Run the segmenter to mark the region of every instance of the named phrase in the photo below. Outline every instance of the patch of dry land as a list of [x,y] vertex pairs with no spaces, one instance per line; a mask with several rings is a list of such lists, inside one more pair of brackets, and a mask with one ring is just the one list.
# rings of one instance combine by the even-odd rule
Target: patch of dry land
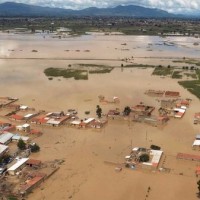
[[[171,65],[182,67],[183,63],[173,63],[173,60],[187,58],[198,59],[200,47],[191,45],[198,39],[185,37],[166,38],[142,36],[111,36],[91,35],[72,38],[56,39],[50,36],[32,35],[2,34],[0,36],[0,86],[1,96],[10,96],[19,98],[21,103],[38,109],[50,111],[66,111],[70,108],[77,109],[79,117],[86,118],[85,111],[90,111],[90,117],[96,117],[96,107],[99,103],[98,95],[103,95],[108,98],[115,96],[120,98],[120,104],[102,104],[101,107],[104,113],[117,108],[122,111],[126,105],[133,106],[141,102],[156,107],[156,113],[160,105],[157,100],[144,94],[145,91],[150,89],[179,91],[182,98],[191,98],[192,102],[184,117],[180,119],[171,119],[165,127],[154,127],[143,123],[129,122],[125,120],[109,120],[108,124],[101,130],[86,129],[86,130],[67,127],[53,128],[44,127],[42,136],[34,140],[40,145],[41,151],[30,157],[44,161],[59,159],[65,160],[58,171],[29,195],[28,199],[40,200],[44,199],[51,200],[59,199],[90,200],[146,200],[193,200],[197,199],[197,178],[195,174],[195,164],[189,161],[178,162],[175,158],[178,152],[198,155],[199,151],[192,150],[192,144],[195,136],[199,131],[199,126],[193,124],[193,117],[195,112],[200,111],[200,103],[198,99],[178,84],[177,80],[170,77],[152,76],[153,68],[138,67],[130,68],[121,68],[121,64],[126,64]],[[163,173],[156,170],[134,170],[123,168],[122,172],[115,172],[115,165],[104,164],[104,160],[116,163],[124,163],[124,156],[129,154],[131,147],[149,147],[152,143],[161,147],[166,157],[166,167],[171,168],[170,173]],[[51,81],[44,73],[45,68],[70,68],[69,65],[81,68],[80,64],[91,64],[115,67],[110,73],[97,73],[89,74],[87,80],[76,80],[72,78],[54,77]],[[150,186],[150,192],[147,191]]]

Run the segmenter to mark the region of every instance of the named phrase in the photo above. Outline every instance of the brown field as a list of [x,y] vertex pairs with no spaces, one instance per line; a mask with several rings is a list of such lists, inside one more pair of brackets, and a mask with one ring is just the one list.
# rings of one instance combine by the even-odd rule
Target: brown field
[[[192,102],[183,119],[173,119],[163,128],[154,127],[140,123],[130,123],[126,121],[112,120],[101,131],[91,130],[81,130],[70,128],[42,128],[43,135],[33,140],[41,146],[41,151],[30,156],[45,161],[57,159],[64,159],[65,161],[57,172],[30,195],[28,199],[40,200],[45,199],[52,200],[56,199],[93,200],[121,200],[125,199],[130,200],[136,199],[141,200],[195,200],[197,191],[197,179],[194,173],[197,164],[189,161],[177,161],[175,157],[178,152],[196,154],[200,152],[192,150],[192,144],[195,136],[199,131],[199,125],[193,125],[193,116],[195,112],[199,112],[200,104],[199,100],[179,85],[177,81],[168,77],[164,78],[152,76],[153,68],[144,69],[132,68],[120,69],[121,59],[128,57],[136,57],[133,62],[145,64],[171,64],[174,57],[198,57],[198,47],[192,47],[187,40],[188,47],[183,48],[184,42],[177,38],[177,47],[174,51],[164,48],[160,50],[156,48],[152,51],[146,51],[146,47],[149,42],[154,43],[163,39],[152,37],[145,38],[137,36],[90,36],[78,38],[70,38],[65,41],[50,38],[43,41],[39,36],[8,36],[2,35],[2,50],[0,54],[0,84],[1,96],[19,97],[21,104],[29,105],[37,110],[54,111],[66,111],[70,108],[77,109],[80,117],[86,117],[84,111],[90,111],[90,117],[96,117],[95,110],[99,102],[98,96],[103,95],[108,98],[115,96],[120,97],[120,104],[113,104],[101,105],[104,114],[110,109],[120,108],[121,112],[126,105],[133,106],[141,102],[159,108],[159,104],[156,99],[143,94],[148,89],[179,91],[182,98],[191,98]],[[131,144],[135,146],[149,147],[152,143],[161,146],[166,156],[166,167],[175,169],[168,173],[130,170],[125,168],[119,173],[115,172],[115,166],[105,164],[104,160],[118,163],[124,162],[124,157],[130,152]],[[55,78],[51,81],[44,75],[43,70],[49,67],[66,67],[70,64],[101,64],[119,67],[108,74],[95,74],[89,75],[89,80],[82,80],[76,81],[72,79]],[[131,51],[124,51],[118,50],[125,41],[129,45],[125,46]],[[46,58],[46,60],[30,59],[24,58]],[[149,185],[152,189],[146,198]],[[62,60],[48,60],[51,58],[59,58]],[[39,52],[32,52],[33,48]],[[69,52],[63,51],[70,48]],[[175,40],[173,37],[167,40]],[[9,52],[8,49],[15,49]],[[91,50],[85,53],[84,50]],[[77,48],[81,52],[76,52]]]

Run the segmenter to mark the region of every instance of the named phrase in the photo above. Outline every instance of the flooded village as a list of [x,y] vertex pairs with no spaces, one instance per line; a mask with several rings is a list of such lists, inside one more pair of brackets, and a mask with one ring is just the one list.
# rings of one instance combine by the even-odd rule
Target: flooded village
[[[41,34],[16,34],[3,32],[1,36],[0,67],[1,71],[0,76],[0,152],[1,160],[0,171],[1,175],[0,194],[1,198],[15,197],[19,199],[122,199],[137,199],[146,200],[156,199],[160,194],[164,195],[159,199],[197,199],[197,183],[200,173],[200,157],[199,153],[200,147],[200,110],[198,94],[194,95],[180,84],[179,81],[198,81],[199,46],[192,45],[200,39],[193,37],[174,37],[109,35],[94,33],[84,36],[60,38]],[[176,76],[178,71],[182,78]]]

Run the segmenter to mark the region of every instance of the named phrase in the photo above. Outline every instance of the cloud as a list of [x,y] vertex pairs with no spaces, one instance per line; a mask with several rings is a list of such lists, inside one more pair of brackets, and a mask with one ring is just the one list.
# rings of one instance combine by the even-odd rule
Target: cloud
[[[200,0],[13,0],[13,1],[21,3],[25,3],[29,4],[45,6],[53,7],[57,7],[75,9],[81,9],[89,7],[101,7],[99,8],[106,7],[113,7],[119,5],[138,5],[153,8],[157,8],[165,10],[172,12],[200,12]],[[0,3],[2,3],[6,1],[7,0],[0,0]]]

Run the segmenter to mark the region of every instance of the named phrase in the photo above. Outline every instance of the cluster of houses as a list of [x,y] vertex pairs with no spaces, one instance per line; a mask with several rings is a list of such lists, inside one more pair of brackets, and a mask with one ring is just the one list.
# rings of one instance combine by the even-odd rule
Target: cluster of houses
[[[77,116],[77,112],[73,109],[69,109],[65,114],[63,111],[57,112],[46,112],[42,110],[43,111],[34,111],[36,110],[25,105],[18,105],[13,103],[19,99],[15,99],[17,98],[1,97],[3,98],[0,98],[0,103],[2,103],[2,105],[0,111],[0,116],[8,118],[8,119],[17,123],[24,123],[24,125],[20,126],[16,126],[17,130],[21,131],[30,132],[30,125],[28,124],[43,125],[57,127],[63,125],[68,125],[73,127],[82,128],[102,128],[107,122],[107,120],[97,120],[93,118],[89,117],[90,118],[81,119]],[[118,97],[114,98],[114,102],[118,102],[117,98]]]

